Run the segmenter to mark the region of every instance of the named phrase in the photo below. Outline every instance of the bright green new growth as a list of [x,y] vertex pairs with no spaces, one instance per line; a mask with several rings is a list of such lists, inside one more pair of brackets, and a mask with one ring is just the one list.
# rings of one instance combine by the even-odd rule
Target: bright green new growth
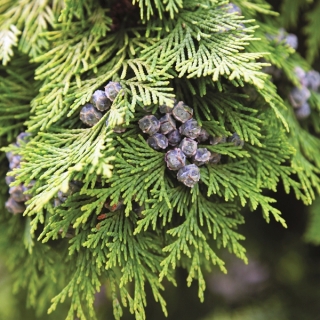
[[[267,23],[275,13],[262,1],[236,1],[245,16],[229,13],[223,5],[228,1],[154,0],[126,1],[120,1],[126,9],[122,12],[113,1],[99,1],[105,5],[101,8],[97,1],[77,0],[41,1],[34,0],[12,1],[0,5],[0,57],[3,64],[0,68],[0,132],[3,151],[16,150],[15,146],[8,146],[25,127],[33,136],[30,142],[19,149],[24,162],[14,173],[18,176],[15,185],[36,180],[24,217],[12,216],[3,209],[1,215],[1,250],[10,245],[8,263],[16,280],[16,289],[28,288],[30,306],[38,308],[39,314],[48,308],[51,313],[67,298],[70,305],[67,319],[95,319],[94,294],[105,284],[113,300],[115,318],[119,320],[125,306],[139,319],[145,319],[146,294],[145,287],[149,286],[166,315],[166,304],[162,296],[164,278],[175,284],[175,268],[182,265],[188,272],[187,283],[198,280],[200,300],[206,287],[204,273],[216,264],[224,273],[227,269],[219,256],[223,247],[246,262],[244,236],[237,232],[237,226],[245,222],[241,208],[246,207],[253,211],[260,207],[267,223],[272,217],[286,227],[284,219],[273,205],[275,201],[266,191],[276,191],[280,181],[288,194],[291,190],[306,204],[311,204],[319,190],[320,161],[314,150],[320,150],[320,141],[308,133],[306,123],[299,124],[288,102],[277,95],[275,86],[261,69],[268,62],[280,67],[293,84],[299,83],[293,72],[294,65],[307,65],[293,50],[282,44],[275,46],[266,40],[266,34],[277,34],[277,28]],[[243,150],[228,143],[205,147],[224,156],[222,164],[201,167],[201,182],[191,189],[180,184],[166,167],[163,153],[150,149],[136,122],[146,114],[146,109],[155,113],[159,104],[170,103],[173,96],[193,107],[196,120],[213,136],[231,135],[235,131],[246,141]],[[80,110],[95,90],[100,89],[111,80],[120,82],[123,89],[99,123],[91,128],[84,128],[79,119]],[[59,190],[66,191],[70,180],[83,181],[83,187],[57,208],[52,204]],[[109,212],[103,220],[98,220],[107,199],[114,205],[123,199],[124,207],[114,212]],[[320,95],[312,92],[311,107],[316,116],[320,109]],[[320,130],[319,117],[313,116],[309,123],[318,134]],[[133,210],[133,203],[146,206],[140,217]],[[124,134],[113,133],[114,125],[122,125],[128,129]],[[2,179],[2,208],[8,196]],[[6,165],[1,167],[1,177],[6,175]]]

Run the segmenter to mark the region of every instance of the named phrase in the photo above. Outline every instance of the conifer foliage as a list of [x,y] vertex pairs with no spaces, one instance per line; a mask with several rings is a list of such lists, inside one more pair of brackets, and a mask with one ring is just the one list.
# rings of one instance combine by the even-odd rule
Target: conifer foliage
[[[175,283],[175,268],[182,267],[188,271],[187,284],[197,280],[199,297],[203,301],[205,286],[204,272],[216,265],[225,273],[226,268],[220,256],[222,247],[246,262],[245,249],[241,242],[245,238],[236,229],[244,221],[244,208],[253,211],[260,208],[267,223],[273,218],[286,228],[286,223],[274,205],[275,199],[267,195],[269,190],[276,191],[280,183],[306,204],[310,204],[320,191],[320,158],[315,150],[320,150],[320,140],[309,133],[310,126],[315,134],[320,134],[320,93],[311,89],[309,98],[310,114],[301,120],[297,118],[289,97],[292,87],[302,87],[294,71],[297,66],[309,71],[310,67],[287,42],[278,37],[278,25],[268,23],[277,15],[264,0],[227,2],[223,0],[105,0],[99,1],[89,0],[7,0],[0,4],[0,85],[1,199],[0,249],[8,257],[7,262],[15,281],[15,291],[27,289],[29,303],[39,314],[56,312],[62,302],[67,301],[69,310],[66,319],[96,319],[93,305],[96,292],[104,285],[112,298],[115,319],[120,319],[125,307],[139,320],[145,319],[146,293],[147,285],[166,315],[166,303],[162,295],[166,282]],[[174,98],[193,108],[193,117],[210,138],[198,144],[198,148],[205,148],[219,159],[200,166],[200,181],[190,188],[180,183],[165,162],[165,150],[151,148],[146,141],[148,136],[139,129],[139,119],[153,115],[159,117],[159,105],[173,106]],[[11,187],[29,186],[24,213],[13,215],[4,208],[9,196],[5,175]],[[117,84],[118,91],[103,111],[93,111],[97,89],[102,91],[109,82]],[[89,127],[80,120],[81,111],[88,104],[97,117]],[[10,170],[5,154],[21,156],[19,164]],[[30,134],[28,142],[17,145],[16,140],[19,133],[25,131]]]

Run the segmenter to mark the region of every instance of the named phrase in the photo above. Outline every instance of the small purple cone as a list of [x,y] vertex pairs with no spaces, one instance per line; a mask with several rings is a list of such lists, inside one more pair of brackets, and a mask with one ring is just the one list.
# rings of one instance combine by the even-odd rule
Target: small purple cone
[[160,127],[161,133],[165,135],[173,131],[174,130],[176,130],[176,122],[172,116],[170,114],[166,113],[164,116],[159,119],[160,123]]
[[232,142],[235,146],[238,146],[242,148],[244,145],[244,141],[240,139],[240,137],[237,133],[233,133],[233,135],[232,136],[228,138],[228,142]]
[[159,131],[160,127],[160,123],[158,119],[153,115],[147,115],[140,119],[138,122],[140,129],[145,133],[149,134],[150,136],[153,135]]
[[5,205],[6,209],[11,213],[15,215],[24,212],[26,208],[24,204],[16,201],[11,197],[6,201]]
[[306,73],[306,78],[307,82],[306,86],[310,89],[314,91],[316,91],[319,89],[320,85],[320,73],[314,70],[312,70]]
[[302,106],[310,97],[310,92],[306,87],[302,87],[300,88],[296,87],[292,89],[289,95],[289,100],[291,104],[294,108],[298,108]]
[[168,151],[165,156],[165,161],[167,165],[167,167],[171,170],[178,170],[183,167],[185,166],[186,161],[186,157],[184,153],[178,148],[175,148],[175,149]]
[[162,134],[158,133],[157,133],[152,136],[150,136],[147,140],[148,145],[154,149],[156,150],[165,149],[166,149],[168,145],[168,141],[167,137]]
[[28,200],[28,196],[25,194],[23,193],[28,190],[27,189],[24,185],[21,184],[17,186],[13,186],[9,188],[9,193],[11,198],[17,202],[24,202]]
[[102,113],[95,108],[92,104],[91,104],[88,103],[84,105],[80,112],[80,120],[84,123],[89,126],[93,126],[99,122],[99,121],[102,117]]
[[180,142],[182,138],[182,137],[179,132],[179,130],[175,130],[171,132],[167,135],[169,145],[174,146],[178,145]]
[[21,146],[21,144],[25,144],[28,143],[31,137],[31,134],[26,132],[22,132],[17,136],[16,141],[18,146]]
[[178,103],[173,109],[172,113],[175,119],[183,123],[184,123],[193,117],[193,109],[186,105],[183,101],[179,101]]
[[285,39],[286,44],[296,50],[298,47],[298,39],[296,35],[294,34],[289,33]]
[[108,99],[112,101],[114,101],[117,96],[122,88],[120,84],[121,83],[115,82],[109,82],[105,88],[105,93]]
[[297,118],[297,119],[301,120],[305,119],[310,116],[311,112],[311,110],[310,106],[306,101],[300,108],[296,109],[295,110],[295,114]]
[[209,151],[205,148],[200,148],[198,149],[197,149],[196,153],[192,158],[194,164],[198,166],[204,165],[205,164],[209,162],[211,156],[211,152]]
[[181,135],[188,137],[192,139],[196,139],[200,134],[201,130],[201,127],[200,127],[195,119],[191,119],[187,121],[180,126],[179,131]]
[[196,141],[191,139],[192,138],[184,138],[181,142],[179,146],[179,147],[182,151],[187,157],[191,157],[194,155],[195,155],[197,148],[197,143]]
[[96,90],[93,94],[91,98],[91,100],[95,107],[100,111],[104,111],[108,110],[111,106],[112,103],[110,99],[108,99],[104,91],[100,90]]
[[177,174],[177,179],[189,187],[193,187],[200,179],[200,171],[198,167],[194,164],[190,164],[192,165],[188,165],[180,169]]

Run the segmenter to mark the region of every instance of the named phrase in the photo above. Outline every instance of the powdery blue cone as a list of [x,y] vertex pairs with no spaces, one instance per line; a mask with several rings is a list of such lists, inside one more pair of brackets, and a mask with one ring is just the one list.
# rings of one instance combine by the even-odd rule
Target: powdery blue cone
[[178,170],[186,165],[186,157],[184,153],[179,148],[175,148],[175,149],[168,151],[165,156],[165,161],[167,165],[167,167],[171,170]]
[[20,168],[20,165],[22,158],[20,155],[13,155],[11,158],[10,162],[9,160],[9,167],[11,170],[15,168]]
[[244,142],[237,133],[233,133],[233,135],[232,136],[228,138],[228,142],[230,142],[234,144],[236,146],[242,147],[244,146]]
[[172,114],[175,119],[183,123],[184,123],[193,117],[193,109],[186,105],[183,101],[179,101],[177,105],[173,108]]
[[301,67],[297,66],[294,70],[295,74],[298,78],[300,83],[303,87],[306,87],[308,83],[307,74]]
[[15,215],[18,214],[22,213],[24,212],[26,208],[24,204],[16,201],[11,197],[8,197],[10,198],[6,201],[5,206],[8,211],[9,212]]
[[177,174],[177,179],[184,184],[189,187],[193,187],[200,179],[200,169],[194,164],[190,164],[180,169]]
[[209,151],[205,148],[200,148],[198,149],[197,149],[196,153],[192,158],[193,163],[198,166],[204,165],[205,164],[209,162],[211,156],[211,152]]
[[112,101],[114,101],[117,96],[122,88],[122,87],[119,82],[109,82],[105,88],[105,93],[108,99]]
[[167,113],[162,117],[159,119],[160,123],[160,129],[162,134],[164,134],[164,135],[169,133],[176,129],[176,122],[174,119],[171,115]]
[[156,150],[165,149],[168,147],[168,140],[166,136],[162,134],[158,133],[153,134],[155,135],[149,137],[147,140],[148,145],[154,149]]
[[184,154],[188,157],[193,157],[191,156],[195,155],[197,148],[197,143],[196,141],[191,139],[192,138],[184,138],[181,142],[179,146],[179,147]]
[[67,200],[67,196],[64,196],[64,193],[62,191],[58,191],[57,196],[60,202],[63,203]]
[[296,50],[298,47],[298,39],[296,35],[291,33],[287,35],[285,39],[286,44]]
[[175,129],[177,130],[175,130],[171,132],[167,135],[169,145],[174,146],[178,145],[180,142],[182,138],[182,137],[179,132],[179,130]]
[[225,6],[228,8],[227,12],[230,13],[235,13],[239,15],[243,14],[242,13],[241,9],[236,5],[232,3],[229,3],[229,4]]
[[5,178],[6,184],[9,186],[11,183],[15,181],[15,176],[11,176],[7,175]]
[[17,186],[13,186],[9,188],[9,193],[12,199],[16,201],[17,202],[24,202],[28,200],[29,199],[28,195],[24,194],[24,192],[28,190],[23,184],[21,184]]
[[284,42],[289,46],[296,50],[298,46],[298,39],[296,35],[291,33],[288,34],[284,28],[280,28],[277,35],[266,35],[269,40],[274,41],[277,43]]
[[306,101],[300,108],[296,109],[295,110],[295,114],[297,118],[297,119],[302,120],[310,116],[311,112],[311,110],[310,106]]
[[294,108],[298,108],[302,106],[310,97],[310,92],[306,87],[302,87],[300,88],[296,87],[292,89],[289,95],[289,100],[291,104]]
[[6,156],[9,162],[10,162],[14,155],[12,152],[13,151],[8,151],[7,153],[6,151]]
[[239,15],[243,14],[242,13],[241,9],[236,5],[232,3],[228,3],[230,4],[225,4],[218,7],[223,8],[225,8],[228,14],[229,13],[235,13]]
[[96,90],[93,94],[91,98],[91,100],[94,106],[100,111],[104,111],[108,110],[111,106],[112,103],[110,99],[109,100],[105,93],[105,92],[101,90]]
[[[9,162],[9,163],[13,161],[13,158],[18,156],[18,155],[13,153],[12,151],[8,151],[7,153],[6,151],[6,156]],[[15,143],[11,144],[17,147],[19,147],[17,143]],[[19,156],[20,158],[22,157],[20,156]]]
[[84,123],[89,126],[93,126],[99,122],[99,121],[102,117],[103,116],[101,112],[96,109],[92,104],[87,103],[87,104],[84,105],[80,112],[80,120]]
[[195,119],[191,119],[187,121],[180,126],[179,131],[181,135],[188,137],[192,139],[195,139],[200,135],[201,129],[200,125],[199,125]]
[[312,70],[306,73],[306,86],[310,89],[314,91],[316,91],[319,89],[320,85],[320,73],[314,70]]
[[149,134],[150,136],[153,135],[159,131],[160,127],[160,121],[153,115],[148,115],[146,116],[145,116],[141,119],[138,122],[140,129],[145,133]]
[[22,132],[17,136],[16,141],[18,146],[21,146],[21,144],[25,144],[29,142],[31,137],[31,134],[26,132]]

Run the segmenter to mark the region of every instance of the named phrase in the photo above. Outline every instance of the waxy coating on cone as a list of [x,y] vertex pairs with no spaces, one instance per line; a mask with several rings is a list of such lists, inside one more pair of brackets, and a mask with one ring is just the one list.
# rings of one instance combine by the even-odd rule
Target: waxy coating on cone
[[160,121],[153,115],[147,115],[140,119],[138,122],[140,128],[143,132],[148,134],[151,136],[158,132],[160,128]]
[[211,152],[209,151],[205,148],[198,148],[195,155],[192,158],[193,163],[198,166],[204,165],[205,164],[209,162],[211,156]]
[[184,153],[178,148],[174,148],[176,149],[170,150],[168,151],[165,156],[165,161],[167,165],[167,167],[171,170],[178,170],[186,165],[186,157]]
[[189,187],[193,187],[200,179],[200,169],[194,164],[190,164],[180,169],[177,174],[177,179],[184,184]]
[[197,142],[194,140],[190,138],[184,138],[181,142],[179,146],[179,147],[182,151],[187,157],[191,157],[194,155],[195,155],[197,148]]
[[178,145],[181,141],[182,137],[179,131],[179,130],[175,129],[177,130],[175,130],[171,132],[167,135],[169,145],[174,146]]
[[88,103],[84,105],[80,112],[80,120],[84,123],[89,126],[93,126],[98,123],[101,118],[102,118],[103,114],[94,107],[93,104]]
[[173,117],[169,114],[168,113],[159,119],[160,125],[160,127],[161,133],[165,135],[173,131],[174,130],[176,130],[176,122]]
[[179,131],[181,135],[188,137],[192,139],[196,139],[200,134],[201,130],[201,128],[195,119],[191,119],[187,121],[180,126]]
[[105,93],[106,95],[109,100],[114,101],[122,88],[122,87],[119,82],[109,82],[105,87]]
[[106,95],[104,91],[100,90],[96,90],[93,94],[91,98],[91,100],[94,106],[100,111],[107,111],[111,106],[112,102]]
[[168,147],[168,140],[166,136],[160,133],[155,133],[154,135],[149,137],[147,140],[148,145],[154,149],[156,150],[165,149]]
[[179,101],[177,105],[173,108],[172,114],[175,119],[183,123],[184,123],[193,117],[193,109],[186,105],[183,101]]

